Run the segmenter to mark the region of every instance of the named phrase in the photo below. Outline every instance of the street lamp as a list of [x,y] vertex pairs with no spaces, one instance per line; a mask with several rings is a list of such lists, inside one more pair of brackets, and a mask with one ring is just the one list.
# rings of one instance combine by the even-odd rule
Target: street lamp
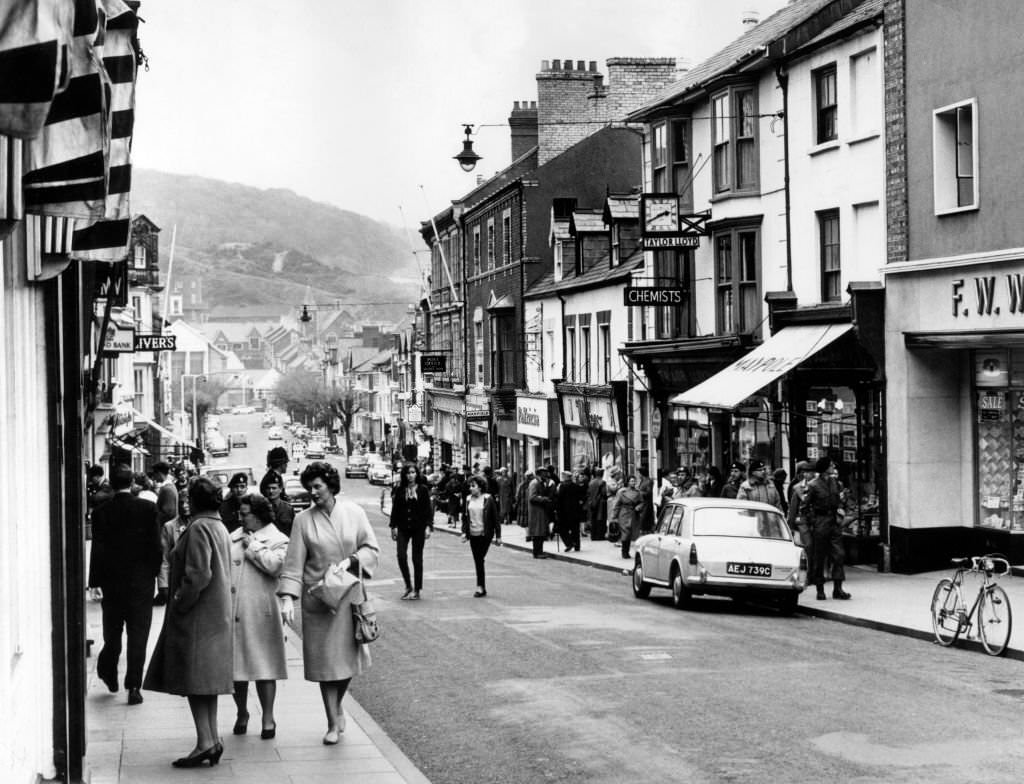
[[475,167],[477,161],[483,158],[474,152],[471,137],[473,126],[469,124],[464,124],[464,130],[466,138],[463,142],[463,150],[453,158],[458,161],[462,169],[466,172],[471,172]]

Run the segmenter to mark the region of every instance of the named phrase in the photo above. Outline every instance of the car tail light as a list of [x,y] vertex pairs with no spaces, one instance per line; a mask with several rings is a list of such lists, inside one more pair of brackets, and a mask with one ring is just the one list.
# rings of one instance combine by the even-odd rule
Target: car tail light
[[689,557],[689,565],[697,565],[698,561],[697,550],[694,542],[691,546]]

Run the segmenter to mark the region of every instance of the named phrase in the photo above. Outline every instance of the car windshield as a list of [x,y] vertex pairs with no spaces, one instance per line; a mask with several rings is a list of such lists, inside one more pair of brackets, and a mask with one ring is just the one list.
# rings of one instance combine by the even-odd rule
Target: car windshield
[[771,539],[791,541],[791,534],[781,514],[765,510],[722,507],[711,507],[694,510],[693,532],[695,536],[720,536]]

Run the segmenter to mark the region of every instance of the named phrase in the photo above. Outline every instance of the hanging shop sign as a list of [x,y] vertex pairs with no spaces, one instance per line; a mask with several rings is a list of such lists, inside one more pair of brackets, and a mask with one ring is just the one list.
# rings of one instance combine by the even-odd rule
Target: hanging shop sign
[[420,369],[422,373],[442,373],[447,372],[447,356],[443,355],[424,354],[420,356]]
[[561,408],[563,423],[568,426],[580,428],[586,428],[605,432],[616,433],[620,432],[616,409],[612,397],[565,394],[561,396]]
[[133,350],[138,352],[143,351],[176,351],[176,335],[150,334],[135,334],[133,344]]
[[548,412],[549,408],[548,398],[535,398],[517,397],[516,402],[516,429],[518,433],[543,439],[548,437],[550,424]]
[[415,425],[421,424],[423,420],[422,411],[421,407],[417,404],[412,404],[408,406],[406,418],[409,423]]
[[104,340],[102,352],[106,354],[134,353],[134,344],[135,332],[133,328],[125,327],[110,323],[104,336]]

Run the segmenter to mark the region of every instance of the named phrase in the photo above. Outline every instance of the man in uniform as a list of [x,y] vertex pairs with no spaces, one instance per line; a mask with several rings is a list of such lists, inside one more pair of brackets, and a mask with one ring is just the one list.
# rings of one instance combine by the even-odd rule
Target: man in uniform
[[773,483],[768,480],[767,467],[762,460],[752,459],[748,465],[748,479],[741,484],[736,496],[737,500],[747,500],[770,504],[781,511],[782,505],[778,491]]
[[847,600],[852,596],[841,587],[845,578],[842,527],[844,513],[842,509],[841,490],[834,463],[827,457],[822,457],[815,463],[816,478],[809,483],[801,511],[811,528],[811,549],[808,582],[816,586],[818,600],[826,600],[824,569],[826,559],[831,559],[831,578],[833,582],[833,598]]
[[721,494],[721,498],[737,498],[739,490],[745,478],[744,474],[745,466],[741,463],[737,462],[733,462],[730,467],[730,471],[727,479]]

